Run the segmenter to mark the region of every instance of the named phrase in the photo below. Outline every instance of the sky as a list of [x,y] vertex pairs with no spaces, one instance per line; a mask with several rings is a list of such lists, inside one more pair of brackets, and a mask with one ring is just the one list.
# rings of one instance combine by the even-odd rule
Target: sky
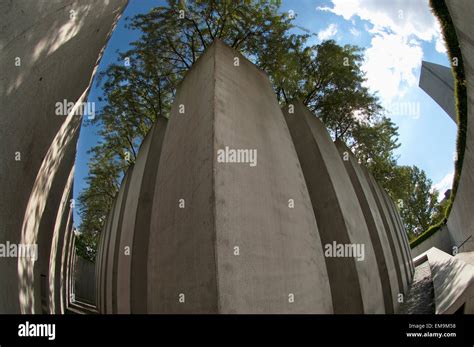
[[[368,89],[377,95],[386,110],[386,114],[398,127],[400,147],[396,151],[399,165],[415,165],[424,170],[442,195],[446,189],[451,188],[454,169],[453,159],[455,154],[457,127],[452,120],[418,85],[422,59],[449,67],[449,62],[438,22],[429,9],[428,0],[282,0],[281,11],[295,17],[294,24],[318,34],[310,39],[309,44],[315,44],[327,39],[334,39],[339,45],[350,44],[364,48],[364,60],[362,68],[366,75]],[[110,64],[116,62],[117,52],[127,50],[130,43],[139,38],[140,33],[125,28],[126,18],[141,13],[145,13],[155,6],[161,5],[164,1],[152,0],[130,0],[109,42],[99,65],[98,72],[103,71]],[[88,171],[87,164],[90,157],[86,152],[99,141],[94,126],[83,126],[79,137],[75,170],[74,199],[87,186],[84,180]],[[97,100],[101,93],[101,88],[94,82],[87,101],[96,103],[96,109],[100,110],[102,103]],[[80,224],[80,217],[76,208],[74,214],[74,223],[76,227]],[[295,28],[296,33],[302,29]]]

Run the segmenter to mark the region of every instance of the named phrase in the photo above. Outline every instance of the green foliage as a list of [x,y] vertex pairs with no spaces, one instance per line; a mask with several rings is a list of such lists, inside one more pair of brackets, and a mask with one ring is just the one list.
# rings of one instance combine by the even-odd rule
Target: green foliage
[[432,182],[426,176],[425,172],[415,166],[411,167],[407,166],[400,166],[395,169],[395,175],[401,177],[394,182],[397,182],[397,187],[394,187],[394,194],[397,202],[401,200],[398,206],[410,239],[414,238],[424,230],[426,230],[432,223],[433,216],[437,210],[437,201],[438,191],[431,191]]
[[76,249],[77,255],[92,262],[95,262],[96,250],[96,246],[98,243],[98,239],[100,234],[96,233],[80,233],[76,238]]
[[417,237],[411,240],[410,243],[410,248],[414,248],[430,237],[437,232],[442,229],[446,222],[447,221],[443,220],[437,224],[431,226],[424,232]]

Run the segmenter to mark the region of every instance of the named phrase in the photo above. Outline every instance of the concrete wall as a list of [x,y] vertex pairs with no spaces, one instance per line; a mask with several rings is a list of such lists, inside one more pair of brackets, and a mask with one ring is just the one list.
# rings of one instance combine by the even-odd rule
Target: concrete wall
[[95,268],[94,263],[81,257],[77,257],[75,262],[74,281],[74,286],[75,290],[74,295],[75,299],[79,301],[88,303],[92,305],[96,305],[96,295],[95,290],[96,286],[95,281]]
[[377,182],[378,187],[382,194],[382,199],[384,200],[388,213],[388,217],[391,224],[395,233],[395,239],[397,244],[401,251],[403,265],[407,278],[407,284],[410,285],[413,275],[412,269],[410,264],[412,260],[409,253],[407,245],[407,241],[404,236],[406,235],[405,231],[401,229],[400,225],[398,224],[396,216],[397,212],[395,210],[394,206],[388,196],[388,195]]
[[397,279],[396,267],[390,246],[386,230],[383,224],[382,217],[376,203],[374,194],[370,188],[370,184],[368,180],[354,155],[345,145],[342,141],[338,140],[335,143],[353,185],[363,213],[367,225],[377,261],[377,266],[380,276],[380,281],[383,293],[385,309],[385,313],[393,313],[397,311],[399,304],[398,300],[399,286]]
[[[284,113],[292,137],[310,194],[311,200],[323,246],[331,245],[335,242],[342,245],[349,244],[365,245],[365,259],[361,262],[352,257],[324,257],[328,273],[335,313],[384,313],[383,293],[376,259],[365,220],[351,181],[346,171],[342,160],[325,127],[301,102],[295,102],[286,107]],[[349,292],[346,288],[352,288]]]
[[435,247],[449,254],[453,254],[453,246],[447,226],[444,226],[430,237],[412,249],[411,250],[411,254],[412,258],[414,258],[425,252],[431,248]]
[[405,293],[408,287],[409,277],[406,272],[402,255],[402,253],[397,241],[396,232],[393,225],[390,220],[388,210],[384,201],[382,193],[373,177],[365,167],[361,166],[361,168],[365,176],[369,183],[370,188],[375,200],[387,237],[396,269],[398,288],[398,293]]
[[167,120],[160,117],[142,142],[136,162],[128,171],[122,182],[119,193],[109,214],[105,228],[101,235],[96,259],[97,287],[96,285],[97,306],[100,313],[147,313],[147,282],[148,246],[150,231],[150,222],[154,189],[163,139],[166,130]]
[[2,109],[0,120],[0,159],[2,163],[0,167],[0,189],[2,196],[0,203],[0,242],[5,243],[39,244],[39,259],[37,263],[28,259],[1,258],[0,263],[0,276],[6,280],[0,281],[0,313],[38,313],[42,311],[41,296],[46,304],[50,295],[41,294],[41,280],[44,288],[48,288],[48,266],[58,206],[70,168],[60,168],[70,144],[73,148],[81,118],[73,115],[57,116],[55,104],[64,100],[75,103],[85,99],[99,57],[117,17],[126,4],[126,0],[112,0],[107,2],[67,0],[61,1],[2,1],[0,5],[0,51],[0,65],[2,72],[0,76],[0,102]]
[[71,206],[72,192],[72,188],[74,173],[74,166],[68,176],[66,185],[61,200],[61,204],[58,210],[56,221],[54,225],[53,239],[51,245],[51,250],[49,258],[49,286],[48,290],[49,294],[49,313],[64,313],[61,304],[61,296],[60,292],[61,288],[61,282],[62,258],[63,244],[65,240],[66,231],[72,223]]
[[[156,183],[156,178],[158,170],[162,148],[163,141],[167,127],[167,120],[163,118],[159,118],[155,124],[152,131],[148,136],[152,136],[151,143],[148,150],[149,154],[144,169],[135,219],[135,229],[141,231],[134,233],[133,244],[131,268],[131,299],[131,313],[146,313],[148,300],[147,298],[148,260],[148,246],[151,229],[151,215],[153,212],[153,202]],[[141,151],[139,155],[143,155]]]
[[474,43],[472,40],[472,34],[474,31],[474,22],[472,19],[474,15],[474,4],[468,0],[458,0],[460,1],[447,0],[446,2],[455,27],[462,55],[466,77],[468,119],[467,120],[466,144],[462,171],[457,192],[447,224],[454,246],[458,246],[470,237],[471,237],[460,250],[461,252],[474,250],[474,217],[473,213],[474,205],[474,98]]

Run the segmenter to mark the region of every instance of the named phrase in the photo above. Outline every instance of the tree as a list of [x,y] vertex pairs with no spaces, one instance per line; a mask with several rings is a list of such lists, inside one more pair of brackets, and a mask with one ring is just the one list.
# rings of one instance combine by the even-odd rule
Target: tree
[[394,182],[391,187],[391,196],[397,204],[407,232],[411,240],[422,232],[428,229],[434,222],[433,217],[438,207],[437,196],[438,198],[438,191],[432,189],[432,181],[428,179],[424,171],[415,166],[396,166],[393,172]]

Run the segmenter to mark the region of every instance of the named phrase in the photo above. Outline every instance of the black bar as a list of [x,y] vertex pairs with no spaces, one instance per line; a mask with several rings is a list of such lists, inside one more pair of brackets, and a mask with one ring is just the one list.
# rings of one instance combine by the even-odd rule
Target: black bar
[[[222,344],[234,343],[283,344],[330,344],[383,343],[408,345],[433,344],[455,345],[464,344],[472,346],[474,342],[474,316],[464,315],[340,315],[62,315],[0,315],[0,346],[23,344],[137,344],[189,343]],[[55,340],[50,340],[46,337],[19,337],[19,325],[27,322],[37,324],[55,324]],[[431,336],[409,337],[407,333],[427,334],[432,333],[455,333],[456,336],[435,337]]]

